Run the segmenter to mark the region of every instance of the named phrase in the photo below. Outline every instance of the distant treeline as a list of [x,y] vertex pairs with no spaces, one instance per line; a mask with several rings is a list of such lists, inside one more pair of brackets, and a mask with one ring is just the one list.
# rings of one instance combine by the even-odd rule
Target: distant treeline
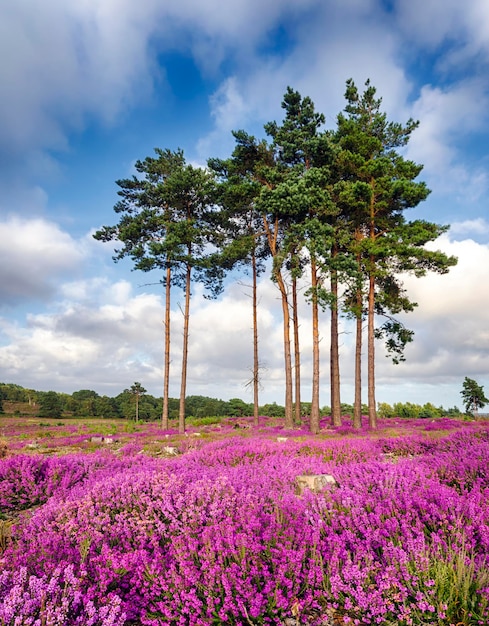
[[[34,413],[42,417],[58,417],[62,416],[87,417],[118,418],[134,419],[135,415],[135,395],[128,390],[123,391],[115,397],[100,395],[95,391],[86,389],[69,394],[52,391],[38,391],[24,388],[19,385],[0,383],[0,403],[3,399],[4,410],[8,403],[14,403],[14,411],[18,414],[24,412]],[[186,403],[186,417],[222,416],[240,416],[253,414],[253,406],[237,398],[226,401],[203,396],[188,396]],[[160,419],[162,414],[162,398],[157,398],[147,392],[138,398],[138,416],[140,420],[151,421]],[[169,398],[170,418],[178,419],[179,399]],[[277,414],[276,405],[264,405],[262,408],[265,414]]]
[[[94,390],[80,390],[69,394],[52,391],[38,391],[25,388],[15,384],[0,383],[0,411],[11,412],[18,415],[25,413],[35,414],[41,417],[91,417],[135,419],[135,396],[127,389],[114,397],[100,395]],[[186,397],[186,417],[191,418],[235,416],[249,416],[253,414],[253,405],[235,397],[227,401],[199,395]],[[456,406],[448,409],[428,403],[422,405],[406,402],[392,405],[385,403],[378,403],[378,417],[431,418],[447,416],[459,416],[464,413]],[[162,399],[146,393],[139,397],[138,410],[138,418],[143,421],[156,421],[162,417]],[[274,403],[260,405],[260,415],[272,417],[285,417],[285,407]],[[169,419],[178,419],[179,399],[169,398]],[[342,415],[351,415],[354,407],[349,404],[341,404]],[[301,414],[309,415],[311,403],[301,403]],[[331,411],[329,405],[321,408],[322,415],[330,415]],[[367,413],[366,405],[363,413]]]

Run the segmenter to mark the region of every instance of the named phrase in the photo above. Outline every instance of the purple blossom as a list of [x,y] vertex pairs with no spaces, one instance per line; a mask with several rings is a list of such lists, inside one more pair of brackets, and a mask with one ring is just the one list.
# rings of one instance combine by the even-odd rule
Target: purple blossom
[[[0,505],[13,514],[29,509],[14,526],[14,539],[0,558],[0,625],[57,624],[92,626],[246,624],[284,624],[288,618],[302,624],[444,625],[489,623],[488,559],[489,547],[489,430],[466,428],[435,439],[420,434],[394,438],[291,438],[277,443],[275,430],[208,443],[199,437],[181,440],[181,456],[157,459],[138,454],[117,456],[109,452],[51,457],[17,455],[0,461]],[[303,474],[332,474],[338,482],[317,493],[296,491],[296,477]]]

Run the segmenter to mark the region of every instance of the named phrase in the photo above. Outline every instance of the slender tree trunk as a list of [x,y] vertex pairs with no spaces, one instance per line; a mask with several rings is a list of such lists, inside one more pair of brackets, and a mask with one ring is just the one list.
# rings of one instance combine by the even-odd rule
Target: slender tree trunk
[[[293,392],[292,369],[290,335],[290,314],[287,289],[279,267],[273,270],[275,279],[281,295],[281,299],[283,318],[284,353],[285,369],[285,428],[293,428]],[[263,221],[264,227],[272,257],[275,259],[277,255],[277,241],[279,230],[279,225],[278,218],[275,218],[272,228],[264,216]]]
[[340,386],[339,351],[338,294],[338,283],[337,272],[333,269],[331,272],[331,292],[332,296],[331,311],[331,330],[330,353],[330,375],[331,397],[331,412],[332,424],[335,426],[341,426],[341,409]]
[[162,420],[162,429],[167,430],[169,427],[169,385],[170,363],[170,307],[171,285],[171,268],[170,264],[167,264],[166,272],[165,297],[165,318],[164,322],[165,330],[165,344],[164,367],[163,401]]
[[353,424],[354,428],[360,429],[362,425],[362,375],[361,371],[362,363],[362,342],[363,320],[362,312],[363,304],[363,295],[361,289],[357,290],[356,307],[356,331],[355,354],[355,386],[354,405]]
[[284,355],[285,369],[285,428],[293,428],[293,412],[292,408],[293,402],[293,392],[292,369],[290,337],[290,315],[288,297],[286,286],[280,271],[276,271],[275,276],[281,295],[283,318]]
[[[377,424],[377,417],[375,391],[375,324],[374,320],[375,308],[375,257],[371,254],[369,260],[369,281],[368,304],[368,350],[367,354],[368,364],[368,393],[369,427],[376,430]],[[376,238],[375,229],[375,181],[372,179],[370,183],[372,191],[370,203],[370,218],[369,235],[371,243],[374,243]]]
[[317,272],[317,267],[315,257],[311,256],[311,263],[312,311],[313,349],[313,366],[312,389],[312,399],[310,421],[310,429],[312,434],[317,434],[319,431],[319,421],[320,417],[319,398],[320,372],[319,334],[319,325],[318,304],[317,289],[318,285]]
[[368,397],[369,419],[369,427],[374,430],[377,426],[376,400],[375,397],[375,341],[374,314],[375,292],[375,277],[372,269],[369,280],[368,311]]
[[184,319],[183,340],[181,384],[179,407],[179,433],[184,435],[185,429],[185,407],[188,354],[189,324],[190,302],[191,274],[191,268],[188,264],[186,273],[185,292]]
[[292,281],[292,297],[293,319],[294,351],[295,375],[295,420],[296,424],[300,424],[302,420],[301,411],[301,363],[300,354],[299,331],[298,305],[297,290],[297,279],[294,277]]
[[253,251],[252,258],[252,276],[253,282],[252,289],[253,323],[253,390],[254,422],[255,426],[259,426],[259,363],[258,340],[257,302],[257,271],[255,250]]
[[136,411],[135,420],[137,424],[138,422],[138,410],[139,400],[139,396],[140,395],[136,394]]

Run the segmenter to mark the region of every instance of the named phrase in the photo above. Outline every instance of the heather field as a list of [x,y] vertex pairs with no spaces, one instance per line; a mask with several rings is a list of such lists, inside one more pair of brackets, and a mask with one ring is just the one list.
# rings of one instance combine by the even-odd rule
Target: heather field
[[[279,420],[261,419],[259,428],[246,418],[191,421],[186,436],[160,430],[156,424],[132,425],[122,421],[59,421],[5,417],[0,420],[4,457],[0,461],[0,625],[5,626],[128,626],[240,624],[329,625],[352,624],[460,626],[489,624],[489,423],[454,420],[385,420],[373,435],[365,429],[356,434],[348,424],[333,430],[324,419],[320,436],[310,437],[306,428],[285,432]],[[336,479],[319,490],[299,490],[297,477],[327,474]]]

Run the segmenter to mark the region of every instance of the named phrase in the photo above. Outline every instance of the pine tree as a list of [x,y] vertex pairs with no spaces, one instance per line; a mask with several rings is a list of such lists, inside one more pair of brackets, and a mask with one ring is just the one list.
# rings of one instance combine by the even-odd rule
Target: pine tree
[[117,181],[122,199],[114,207],[115,212],[121,215],[119,223],[113,226],[104,226],[93,235],[96,239],[104,241],[118,241],[123,244],[114,257],[115,262],[127,256],[133,260],[135,269],[144,271],[157,270],[164,272],[160,281],[165,287],[165,343],[162,427],[168,429],[169,372],[170,360],[170,295],[172,286],[177,285],[185,292],[183,344],[179,421],[179,432],[185,431],[185,397],[187,370],[191,283],[193,279],[203,282],[212,296],[217,295],[222,288],[223,271],[217,252],[220,237],[219,220],[213,209],[214,179],[210,173],[187,164],[182,150],[175,151],[156,149],[156,158],[150,157],[136,163],[136,169],[142,176]]
[[[377,422],[375,392],[375,340],[376,336],[375,317],[379,310],[379,295],[388,278],[402,272],[412,272],[419,277],[429,270],[444,273],[457,260],[438,252],[429,252],[423,245],[435,239],[444,231],[445,227],[420,221],[407,223],[403,214],[406,209],[416,206],[428,196],[429,192],[424,182],[415,182],[423,167],[404,158],[397,151],[408,143],[411,134],[419,124],[410,119],[405,126],[387,120],[386,114],[380,111],[381,99],[375,98],[376,91],[367,80],[364,93],[360,94],[351,78],[346,84],[345,97],[347,101],[345,112],[339,114],[336,137],[341,150],[342,169],[353,201],[348,218],[352,227],[355,254],[358,260],[359,272],[365,278],[357,288],[357,295],[366,300],[368,359],[368,402],[370,427],[375,428]],[[385,300],[386,309],[402,310],[407,300]],[[357,315],[363,315],[364,305],[356,302]],[[397,331],[400,326],[390,326],[386,330]],[[399,334],[401,341],[410,335]]]
[[479,408],[483,408],[489,401],[486,397],[482,386],[478,384],[475,380],[465,377],[463,384],[463,388],[461,392],[465,407],[467,413],[471,413],[472,415],[477,416]]
[[[317,113],[311,99],[288,87],[282,102],[285,115],[282,125],[272,122],[265,125],[266,133],[273,138],[273,147],[277,156],[277,168],[280,173],[280,183],[268,194],[281,218],[284,228],[282,256],[288,259],[288,266],[291,271],[295,336],[298,336],[297,299],[297,279],[302,272],[301,252],[308,250],[311,284],[308,292],[311,304],[313,335],[313,369],[310,426],[313,434],[319,431],[320,342],[319,329],[319,295],[322,285],[322,278],[320,274],[320,251],[324,250],[324,235],[330,231],[327,219],[336,212],[329,195],[329,167],[332,157],[332,151],[328,134],[320,130],[325,121],[324,115]],[[298,341],[295,341],[296,365],[295,370],[296,380],[296,409],[300,411],[300,366]]]

